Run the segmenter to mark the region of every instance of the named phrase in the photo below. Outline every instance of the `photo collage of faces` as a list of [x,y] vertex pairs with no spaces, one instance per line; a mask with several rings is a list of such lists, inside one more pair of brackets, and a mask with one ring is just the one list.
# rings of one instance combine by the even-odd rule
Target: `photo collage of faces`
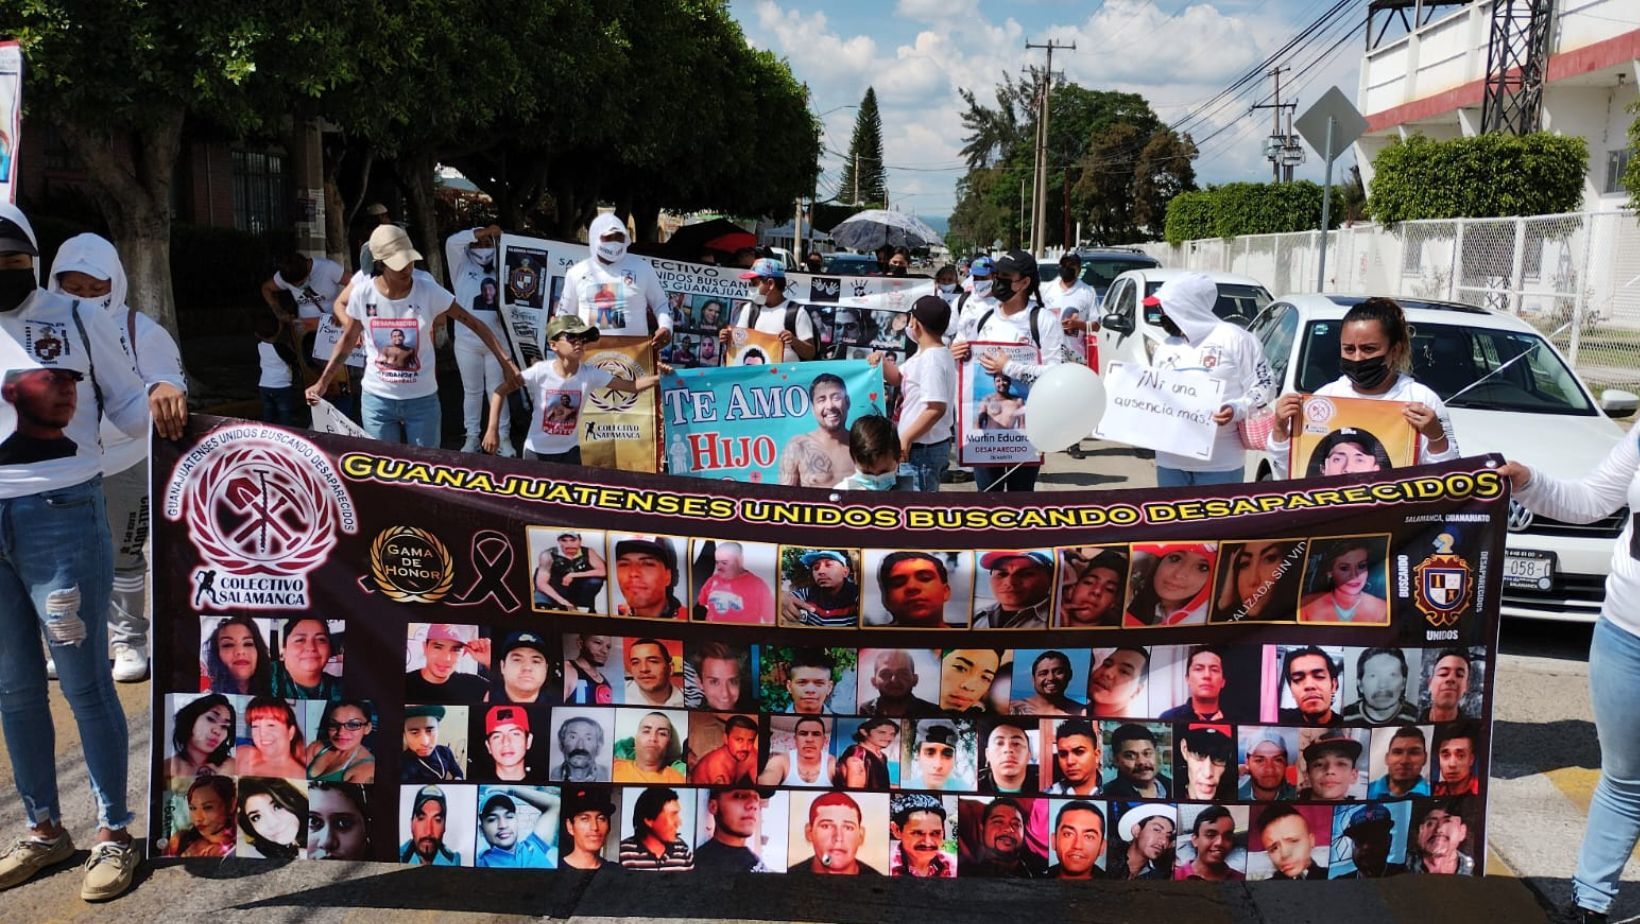
[[[810,312],[810,318],[819,338],[822,358],[841,360],[868,358],[874,351],[892,354],[901,363],[916,351],[916,344],[908,332],[910,314],[906,311],[874,310],[826,305],[799,306],[793,303],[793,307]],[[660,350],[660,360],[680,368],[713,367],[724,364],[724,347],[718,338],[721,329],[735,324],[746,301],[713,294],[689,294],[673,292],[667,295],[675,326],[672,341]]]
[[312,858],[367,859],[372,857],[366,821],[369,816],[367,786],[375,781],[378,738],[374,704],[343,696],[345,621],[307,617],[270,619],[235,616],[201,618],[198,692],[166,695],[162,810],[156,834],[159,855],[189,857]]
[[673,338],[659,353],[660,361],[681,368],[714,367],[722,365],[724,347],[719,338],[719,330],[734,324],[740,306],[744,301],[713,294],[691,294],[670,291],[667,295],[674,325]]
[[407,636],[406,712],[399,798],[400,859],[406,863],[594,867],[610,862],[637,869],[721,868],[815,874],[1141,878],[1321,878],[1471,871],[1479,828],[1485,729],[1480,720],[1485,650],[1280,645],[1014,649],[813,648],[579,633],[496,632],[470,625],[415,624]]
[[530,598],[535,612],[688,620],[720,624],[819,628],[1018,629],[1139,628],[1212,625],[1256,621],[1341,626],[1388,626],[1391,621],[1389,558],[1392,538],[1386,534],[1215,542],[1141,542],[1117,545],[968,551],[916,551],[797,546],[741,541],[530,526],[528,533]]

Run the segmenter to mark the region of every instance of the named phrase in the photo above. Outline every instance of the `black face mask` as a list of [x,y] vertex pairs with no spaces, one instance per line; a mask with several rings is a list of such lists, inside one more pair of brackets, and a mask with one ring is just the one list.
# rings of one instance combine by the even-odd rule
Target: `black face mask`
[[0,311],[11,311],[20,306],[38,286],[32,267],[26,268],[0,270]]
[[1386,356],[1381,355],[1365,360],[1358,360],[1339,359],[1340,371],[1358,388],[1366,390],[1374,389],[1385,381],[1391,373]]
[[1061,266],[1058,271],[1058,276],[1061,281],[1068,284],[1073,282],[1076,277],[1076,272],[1074,268],[1069,266]]
[[1185,336],[1182,329],[1169,317],[1164,314],[1160,316],[1158,323],[1170,336],[1179,337]]
[[1015,281],[994,277],[991,286],[991,296],[1000,302],[1008,302],[1016,292]]

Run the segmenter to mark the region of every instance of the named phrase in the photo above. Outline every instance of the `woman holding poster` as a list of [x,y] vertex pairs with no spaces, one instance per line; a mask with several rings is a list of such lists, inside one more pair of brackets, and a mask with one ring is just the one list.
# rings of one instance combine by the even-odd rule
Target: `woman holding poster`
[[[1373,297],[1354,306],[1345,314],[1340,331],[1340,378],[1316,391],[1316,396],[1406,402],[1403,417],[1418,434],[1418,461],[1426,463],[1450,461],[1460,457],[1459,449],[1446,407],[1437,394],[1409,375],[1411,335],[1403,310],[1392,299]],[[1303,396],[1295,393],[1282,396],[1277,402],[1275,423],[1267,446],[1276,480],[1289,478],[1290,439],[1303,408]]]

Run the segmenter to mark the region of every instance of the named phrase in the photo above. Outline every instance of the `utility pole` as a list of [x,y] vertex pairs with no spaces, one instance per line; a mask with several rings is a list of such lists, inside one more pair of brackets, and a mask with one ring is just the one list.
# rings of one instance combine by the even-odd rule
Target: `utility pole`
[[860,203],[859,182],[860,172],[859,156],[857,152],[854,155],[854,177],[853,204],[857,207]]
[[1053,55],[1055,50],[1076,50],[1076,43],[1064,44],[1051,39],[1046,43],[1033,43],[1027,40],[1026,50],[1041,49],[1046,50],[1046,67],[1039,94],[1039,112],[1036,153],[1037,175],[1033,190],[1033,203],[1034,207],[1032,239],[1033,253],[1040,258],[1044,250],[1043,243],[1046,237],[1047,171],[1048,167],[1047,150],[1049,135],[1049,103],[1054,75],[1053,66]]
[[1272,180],[1276,183],[1282,182],[1282,163],[1281,150],[1288,145],[1287,136],[1282,133],[1281,112],[1283,105],[1281,101],[1281,74],[1292,68],[1277,66],[1266,73],[1274,79],[1274,91],[1273,102],[1266,104],[1256,104],[1251,107],[1251,111],[1268,108],[1273,110],[1272,132],[1266,144],[1266,154],[1272,165]]

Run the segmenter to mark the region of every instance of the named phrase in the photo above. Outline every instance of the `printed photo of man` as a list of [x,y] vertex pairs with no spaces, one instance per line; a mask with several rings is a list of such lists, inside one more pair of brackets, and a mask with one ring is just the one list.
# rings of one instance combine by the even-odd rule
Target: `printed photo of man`
[[1369,783],[1367,798],[1372,800],[1393,799],[1431,795],[1427,774],[1429,759],[1426,730],[1416,725],[1404,725],[1397,728],[1380,728],[1373,731],[1373,757],[1369,765],[1384,768],[1386,773]]
[[562,794],[562,809],[563,825],[559,835],[559,846],[561,857],[561,868],[593,870],[612,864],[604,855],[611,826],[616,814],[612,786],[579,786],[565,788]]
[[[987,552],[979,556],[979,572],[986,576],[988,593],[979,593],[973,620],[975,629],[1047,629],[1053,588],[1054,556],[1049,550]],[[981,608],[977,603],[987,598],[994,602]]]
[[523,707],[509,705],[489,707],[485,712],[484,727],[485,748],[492,766],[494,779],[506,782],[537,782],[545,779],[545,774],[530,768],[527,763],[529,752],[534,742],[529,714]]
[[1069,548],[1061,551],[1061,588],[1057,628],[1118,627],[1121,623],[1128,581],[1129,559],[1125,549],[1090,547],[1085,549]]
[[745,647],[714,640],[690,644],[686,649],[684,688],[685,703],[691,708],[704,708],[718,713],[755,709],[755,689],[750,668],[751,652]]
[[784,649],[769,645],[763,652],[762,667],[765,700],[773,703],[785,698],[786,704],[781,711],[787,714],[812,715],[852,712],[853,684],[842,685],[838,683],[838,655],[844,651],[815,647]]
[[1087,715],[1091,718],[1142,717],[1149,715],[1147,688],[1150,667],[1150,650],[1142,647],[1124,646],[1112,649],[1094,649],[1087,687]]
[[677,552],[672,539],[659,536],[634,535],[616,538],[614,549],[616,580],[619,596],[613,615],[657,619],[685,619],[685,610],[678,596],[680,577]]
[[775,620],[773,592],[766,578],[747,568],[747,550],[744,544],[733,540],[700,543],[704,556],[705,546],[711,546],[711,571],[704,581],[699,581],[699,569],[695,572],[699,587],[695,597],[694,619],[715,623],[745,625],[773,625]]
[[557,698],[546,692],[551,656],[546,639],[535,633],[526,631],[510,633],[503,643],[500,653],[499,681],[491,695],[491,702],[521,704],[552,704]]
[[[620,683],[619,666],[621,661],[616,640],[609,636],[589,634],[565,634],[563,638],[565,651],[564,668],[564,703],[569,704],[592,705],[606,705],[614,703],[622,690],[616,687]],[[616,670],[607,670],[613,653],[616,666]]]
[[[832,730],[831,719],[805,715],[792,719],[777,717],[771,719],[771,741],[769,757],[759,778],[759,783],[768,786],[804,787],[831,787],[836,765],[829,747]],[[788,749],[778,745],[776,738],[788,736],[795,746]]]
[[1172,748],[1163,749],[1158,746],[1157,730],[1137,723],[1125,723],[1115,727],[1110,733],[1110,753],[1116,776],[1104,786],[1104,795],[1119,799],[1168,799],[1173,784],[1162,763]]
[[[859,697],[861,714],[894,717],[929,717],[941,714],[938,704],[916,694],[920,685],[929,696],[938,697],[939,653],[934,650],[880,649],[861,649],[859,660],[861,667]],[[927,666],[919,671],[918,659]]]
[[[1121,815],[1118,825],[1118,836],[1111,839],[1111,853],[1107,867],[1107,878],[1119,880],[1170,880],[1173,874],[1174,858],[1174,838],[1177,827],[1177,810],[1171,805],[1141,804],[1127,808]],[[1112,803],[1113,810],[1122,803]]]
[[918,878],[956,878],[958,860],[956,851],[945,846],[951,838],[949,820],[955,809],[955,800],[919,793],[893,794],[890,804],[890,875]]
[[1437,780],[1432,788],[1433,796],[1440,797],[1474,796],[1479,794],[1479,777],[1475,768],[1479,751],[1481,726],[1476,720],[1467,720],[1437,725],[1432,746],[1436,757]]
[[[722,724],[722,743],[701,756],[689,771],[689,782],[716,786],[751,785],[756,781],[759,737],[759,728],[754,717],[739,714],[729,716]],[[697,723],[714,723],[718,720],[710,716],[691,714],[691,735],[690,746],[694,747],[698,738]]]
[[[788,873],[794,875],[846,875],[881,876],[882,872],[862,860],[859,853],[868,841],[868,827],[860,800],[887,801],[887,795],[851,794],[827,791],[808,804],[802,835],[811,854],[791,864]],[[879,831],[886,830],[885,824]]]
[[[1029,661],[1029,675],[1030,695],[1011,700],[1009,706],[1009,714],[1059,716],[1082,714],[1086,705],[1066,695],[1075,679],[1075,667],[1071,655],[1059,650],[1046,650],[1036,654]],[[1023,693],[1019,671],[1030,651],[1020,650],[1017,654],[1014,683],[1015,690]]]
[[[1000,796],[983,804],[979,817],[977,845],[968,837],[961,863],[961,876],[1037,879],[1046,877],[1048,868],[1047,845],[1032,841],[1026,832],[1034,800]],[[974,806],[977,800],[961,800],[960,805]]]
[[611,756],[613,709],[579,709],[553,709],[552,720],[556,727],[551,755],[551,767],[549,775],[552,780],[578,783],[593,782],[608,782],[612,777]]
[[1093,802],[1077,800],[1055,800],[1051,858],[1057,861],[1047,871],[1048,878],[1087,880],[1104,877],[1105,818],[1102,809]]
[[912,770],[903,788],[956,792],[974,791],[975,783],[972,756],[975,750],[974,734],[971,723],[963,720],[917,720],[911,758]]
[[1338,696],[1341,664],[1330,654],[1315,645],[1288,649],[1282,659],[1282,680],[1295,708],[1279,708],[1278,721],[1284,725],[1335,726],[1344,722],[1335,702]]
[[12,405],[16,413],[16,430],[0,444],[0,466],[20,465],[73,457],[78,451],[77,444],[65,435],[65,429],[71,423],[77,408],[77,388],[85,376],[76,370],[63,368],[31,368],[7,370],[0,388],[0,398]]
[[982,725],[984,732],[983,760],[978,779],[978,790],[986,793],[1015,794],[1038,788],[1037,768],[1032,759],[1034,750],[1028,734],[1037,730],[1035,721],[1011,717],[986,720]]
[[1375,647],[1360,650],[1355,663],[1356,699],[1343,711],[1344,722],[1378,725],[1411,725],[1419,721],[1416,707],[1406,699],[1409,676],[1407,656],[1403,649],[1392,647]]
[[[604,539],[604,533],[589,533],[596,541],[588,545],[580,532],[561,532],[554,538],[553,545],[540,551],[532,578],[534,607],[542,609],[562,609],[590,613],[602,612],[597,601],[607,582],[607,565],[601,553]],[[529,531],[532,548],[538,544],[536,534],[546,532],[532,527]]]
[[829,549],[804,552],[797,557],[796,568],[803,569],[800,573],[789,569],[781,599],[781,619],[783,625],[822,628],[853,628],[858,624],[860,612],[860,589],[854,574],[854,563],[858,554],[842,550]]
[[896,551],[885,556],[878,568],[877,576],[882,606],[888,618],[870,620],[873,625],[885,625],[897,628],[920,629],[961,628],[947,620],[946,606],[952,599],[951,580],[946,563],[940,556],[928,552]]
[[741,872],[768,872],[762,857],[753,845],[761,846],[758,837],[762,817],[774,794],[772,790],[760,790],[751,787],[739,788],[716,787],[708,792],[705,811],[712,821],[712,834],[697,845],[694,856],[696,870],[724,873]]
[[454,799],[465,801],[466,818],[471,819],[475,813],[475,795],[469,787],[455,787],[448,791],[433,783],[414,789],[406,788],[400,791],[410,802],[403,826],[409,837],[398,848],[399,862],[414,866],[465,866],[462,848],[472,846],[470,820],[464,830],[465,838],[451,830],[452,815],[450,802]]
[[[486,786],[480,788],[479,832],[487,846],[477,857],[477,867],[550,869],[558,866],[557,834],[560,823],[559,814],[560,800],[557,790],[543,787]],[[527,831],[521,831],[518,815],[520,801],[534,810],[535,818]]]
[[1254,842],[1264,850],[1271,871],[1269,878],[1279,880],[1323,880],[1327,878],[1326,867],[1317,862],[1315,855],[1317,840],[1309,818],[1296,807],[1283,803],[1265,807],[1259,815]]
[[[1335,851],[1330,867],[1332,878],[1350,878],[1357,879],[1380,878],[1404,874],[1409,871],[1405,865],[1391,860],[1395,847],[1396,820],[1390,806],[1371,804],[1355,808],[1338,808],[1338,817],[1343,820],[1342,839],[1350,843],[1350,855],[1347,862],[1342,862],[1336,851],[1339,838],[1335,838]],[[1395,804],[1396,811],[1406,812],[1408,803]]]
[[450,722],[465,735],[466,708],[416,704],[406,706],[405,713],[403,743],[404,750],[401,756],[401,782],[407,784],[461,781],[465,778],[462,765],[450,746],[440,743],[440,727],[449,713]]
[[1242,753],[1242,776],[1238,791],[1239,800],[1246,802],[1265,802],[1296,799],[1299,791],[1289,777],[1289,769],[1295,766],[1297,754],[1296,737],[1292,730],[1263,727],[1244,727],[1240,729]]
[[477,627],[464,625],[427,624],[418,646],[417,639],[419,625],[410,625],[410,645],[420,665],[406,674],[404,696],[409,702],[481,703],[490,691],[489,681],[479,674],[460,670],[463,659],[468,658],[482,671],[487,671],[491,661],[491,640],[480,637]]
[[1178,760],[1174,766],[1183,768],[1185,783],[1177,798],[1201,801],[1230,801],[1236,799],[1236,777],[1231,768],[1235,754],[1235,741],[1229,736],[1229,726],[1191,725],[1178,738]]
[[1426,667],[1427,679],[1422,700],[1424,705],[1418,721],[1423,724],[1450,722],[1465,718],[1464,703],[1470,692],[1472,661],[1470,653],[1464,649],[1450,648],[1426,654],[1426,658],[1433,654],[1433,663]]
[[1054,733],[1054,763],[1056,780],[1047,791],[1055,795],[1095,796],[1101,793],[1102,751],[1098,732],[1087,719],[1071,718],[1056,723]]
[[640,790],[632,801],[631,824],[633,834],[619,841],[620,863],[624,869],[667,872],[688,872],[694,869],[694,853],[682,835],[687,825],[680,794],[667,786],[650,786]]
[[831,373],[823,373],[814,378],[808,389],[811,412],[817,425],[815,429],[792,438],[781,451],[778,466],[779,484],[830,489],[855,470],[849,451],[849,424],[850,398],[843,379]]
[[[1181,842],[1188,840],[1189,854],[1178,853],[1173,879],[1180,881],[1194,880],[1221,881],[1245,879],[1245,872],[1235,866],[1245,862],[1245,855],[1237,849],[1236,836],[1237,820],[1231,810],[1222,805],[1214,804],[1196,810],[1193,818],[1189,817],[1190,810],[1186,809],[1185,831],[1181,833]],[[1245,815],[1245,808],[1236,809]]]
[[615,782],[676,784],[686,782],[686,771],[680,726],[687,727],[687,715],[681,712],[643,712],[635,710],[622,710],[617,713],[617,738],[613,763],[613,774]]
[[1360,795],[1356,790],[1360,777],[1359,762],[1364,749],[1361,740],[1354,736],[1360,729],[1329,729],[1314,737],[1302,750],[1304,783],[1298,798],[1309,801],[1340,801],[1357,799]]
[[653,638],[627,638],[624,645],[627,677],[624,690],[624,702],[628,705],[638,705],[671,708],[683,708],[686,704],[684,691],[681,685],[674,683],[673,655],[674,647],[681,648],[681,644],[674,641],[669,644]]
[[1416,854],[1409,864],[1412,873],[1474,876],[1473,846],[1469,842],[1470,825],[1477,816],[1476,800],[1469,797],[1450,797],[1426,802],[1418,800],[1414,820],[1414,832],[1417,843]]

